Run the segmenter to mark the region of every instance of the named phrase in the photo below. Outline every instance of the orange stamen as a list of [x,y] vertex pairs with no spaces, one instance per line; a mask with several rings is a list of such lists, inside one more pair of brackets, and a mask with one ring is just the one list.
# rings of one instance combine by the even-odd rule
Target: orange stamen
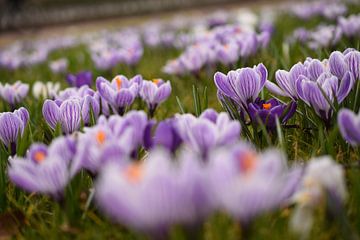
[[161,79],[154,79],[151,81],[157,85],[159,84],[160,80]]
[[106,135],[104,131],[100,130],[96,135],[96,140],[100,145],[104,143],[106,139]]
[[264,107],[262,108],[268,110],[272,107],[271,103],[266,103],[262,105]]
[[37,151],[34,156],[35,161],[38,163],[40,163],[44,161],[46,157],[46,154],[45,153],[41,151]]
[[136,183],[140,181],[143,174],[142,165],[140,163],[136,163],[131,165],[124,171],[125,176],[129,182],[134,183]]
[[252,152],[247,152],[239,156],[240,166],[242,172],[248,173],[252,171],[256,167],[257,159],[256,154]]
[[120,90],[122,85],[122,81],[120,77],[116,77],[115,81],[116,81],[117,90]]

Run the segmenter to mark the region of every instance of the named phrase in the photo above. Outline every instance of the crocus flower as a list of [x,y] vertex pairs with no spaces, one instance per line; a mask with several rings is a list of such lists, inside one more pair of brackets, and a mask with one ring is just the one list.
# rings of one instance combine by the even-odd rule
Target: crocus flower
[[124,114],[126,107],[130,106],[133,102],[137,96],[142,83],[142,79],[141,75],[137,75],[129,80],[123,75],[117,76],[110,82],[105,79],[99,76],[96,81],[96,85],[100,95],[121,115]]
[[157,236],[168,233],[167,231],[175,224],[190,224],[194,223],[205,216],[207,212],[207,205],[206,183],[201,166],[200,160],[187,157],[177,165],[173,161],[169,161],[171,157],[168,152],[161,150],[156,150],[151,152],[148,158],[143,162],[132,163],[125,167],[112,164],[105,167],[101,173],[96,185],[96,199],[101,209],[114,220],[125,225]]
[[331,53],[329,60],[329,64],[331,73],[340,79],[342,79],[346,73],[346,72],[350,71],[350,72],[353,76],[354,79],[357,80],[360,78],[360,52],[356,50],[350,49],[349,48],[346,52],[342,53],[338,51],[335,51]]
[[42,111],[44,119],[50,127],[50,128],[55,129],[58,124],[60,124],[63,132],[69,134],[79,129],[81,124],[81,109],[80,100],[76,98],[72,99],[66,100],[58,105],[56,101],[50,100],[46,100],[43,105]]
[[29,119],[29,114],[27,110],[25,108],[21,107],[13,112],[6,112],[0,113],[0,139],[7,148],[11,148],[11,153],[13,156],[16,152],[16,144],[18,140],[19,137],[23,135],[25,127],[26,127]]
[[338,123],[341,135],[342,135],[345,140],[354,146],[360,145],[360,114],[356,114],[350,110],[344,108],[339,111],[338,116]]
[[215,206],[219,209],[223,209],[242,224],[249,224],[256,216],[277,208],[288,202],[294,191],[296,190],[300,180],[301,172],[298,168],[289,169],[286,165],[286,159],[282,153],[276,150],[268,150],[262,153],[257,153],[252,146],[243,143],[230,147],[226,147],[212,152],[209,162],[209,175],[210,189],[213,193]]
[[313,222],[313,213],[317,206],[319,206],[323,203],[325,203],[327,196],[331,196],[335,201],[342,204],[345,200],[347,196],[344,171],[340,164],[337,164],[330,156],[322,156],[322,157],[311,159],[305,169],[305,173],[302,179],[300,187],[293,197],[292,202],[296,204],[295,210],[292,216],[290,223],[291,228],[296,232],[306,236],[312,228]]
[[32,88],[32,93],[34,97],[38,99],[41,98],[45,99],[48,98],[54,99],[57,95],[60,89],[60,83],[56,82],[56,83],[49,81],[45,83],[38,81],[36,82],[35,82]]
[[267,127],[265,128],[272,130],[276,128],[276,118],[279,118],[280,123],[284,124],[293,116],[296,111],[297,104],[293,101],[287,105],[285,104],[281,104],[280,102],[273,98],[267,101],[262,100],[259,98],[257,98],[254,103],[249,103],[248,110],[251,120],[256,123],[259,121]]
[[[196,151],[202,155],[202,157],[206,158],[208,154],[209,150],[215,147],[234,143],[239,137],[241,129],[240,122],[231,120],[228,114],[223,112],[218,114],[217,113],[215,118],[211,115],[206,113],[209,111],[214,111],[212,110],[207,110],[198,118],[190,114],[176,115],[176,128],[178,133],[181,138],[188,146]],[[209,115],[212,118],[208,118]]]
[[139,93],[140,97],[147,103],[149,110],[150,116],[153,116],[157,106],[164,101],[170,96],[171,92],[171,86],[169,81],[165,82],[161,79],[155,79],[152,81],[144,81],[142,82],[142,86]]
[[29,149],[25,158],[19,157],[10,158],[9,163],[8,174],[11,181],[19,187],[29,192],[33,192],[49,194],[56,199],[59,200],[63,197],[63,192],[65,187],[70,180],[69,169],[70,162],[76,150],[74,139],[67,137],[60,137],[52,142],[50,146],[38,143],[34,143]]
[[244,68],[236,70],[231,71],[226,75],[220,72],[215,73],[214,78],[215,83],[219,91],[224,95],[232,99],[246,109],[249,102],[253,102],[256,98],[264,86],[268,75],[266,67],[262,63],[252,68]]
[[58,59],[49,63],[49,67],[53,73],[62,73],[66,71],[68,66],[68,60],[65,58],[62,58]]
[[25,84],[20,81],[16,81],[13,85],[6,83],[4,85],[0,83],[0,95],[3,100],[10,104],[11,107],[14,108],[16,104],[20,103],[27,95],[28,94],[29,86],[28,84]]
[[317,115],[327,122],[332,115],[332,110],[331,106],[329,102],[333,103],[336,99],[338,103],[341,103],[350,92],[353,86],[354,82],[353,76],[348,72],[346,73],[341,81],[336,77],[327,72],[323,72],[315,81],[309,79],[309,78],[302,76],[297,80],[296,86],[297,92],[300,98],[308,105],[313,107]]
[[89,71],[83,71],[76,74],[68,74],[66,78],[69,85],[75,87],[79,88],[82,86],[86,85],[91,86],[92,84],[92,73]]

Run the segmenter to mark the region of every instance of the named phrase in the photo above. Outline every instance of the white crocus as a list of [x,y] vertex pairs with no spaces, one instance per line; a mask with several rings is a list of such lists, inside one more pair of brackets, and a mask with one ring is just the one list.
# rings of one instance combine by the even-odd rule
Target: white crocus
[[60,83],[58,82],[47,82],[45,83],[38,81],[36,82],[35,82],[32,88],[32,93],[34,97],[38,99],[41,98],[55,98],[57,95],[60,89]]

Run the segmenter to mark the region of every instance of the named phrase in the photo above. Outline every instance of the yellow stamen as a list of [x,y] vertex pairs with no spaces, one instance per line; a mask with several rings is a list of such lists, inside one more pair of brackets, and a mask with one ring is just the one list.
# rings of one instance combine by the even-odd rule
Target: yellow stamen
[[263,109],[269,110],[272,106],[271,103],[267,103],[263,104]]
[[129,182],[136,183],[140,181],[142,177],[143,173],[142,165],[140,163],[136,163],[131,165],[124,171],[125,176]]
[[40,163],[44,161],[46,157],[45,153],[41,151],[37,151],[34,155],[34,158],[37,163]]
[[117,89],[118,90],[120,90],[122,85],[122,82],[121,77],[117,77],[115,78]]
[[100,130],[96,135],[96,140],[100,145],[104,143],[106,139],[106,135],[104,131]]

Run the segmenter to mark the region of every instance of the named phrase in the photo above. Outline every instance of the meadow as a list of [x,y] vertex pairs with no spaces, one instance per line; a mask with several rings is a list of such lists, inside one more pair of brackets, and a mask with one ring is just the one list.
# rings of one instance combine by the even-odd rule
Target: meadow
[[[0,141],[0,238],[33,239],[252,239],[358,239],[360,232],[360,161],[359,157],[360,133],[359,116],[352,118],[351,113],[341,118],[340,114],[345,107],[357,115],[360,107],[360,21],[355,20],[348,26],[341,25],[339,18],[359,15],[359,4],[336,2],[320,9],[327,9],[345,6],[347,10],[339,15],[330,17],[317,12],[303,18],[288,10],[291,6],[265,10],[274,13],[270,22],[259,9],[254,14],[258,19],[249,33],[228,16],[219,14],[200,21],[202,27],[191,31],[192,18],[185,27],[177,27],[161,22],[153,32],[146,26],[131,26],[127,29],[99,31],[65,47],[54,47],[40,62],[11,65],[19,52],[6,46],[0,54]],[[141,49],[137,60],[123,58],[105,63],[107,59],[104,51],[112,52],[126,47]],[[177,46],[176,37],[193,32],[211,32],[223,49],[210,45],[202,34]],[[292,72],[280,76],[279,70],[288,71],[300,61],[295,90],[280,80],[293,77]],[[307,34],[305,40],[291,38],[293,31],[300,28],[316,30]],[[163,32],[176,34],[171,40],[163,39],[154,44],[150,41],[153,34],[161,36]],[[17,123],[5,119],[5,112],[11,112],[23,106],[29,114],[20,111],[15,114]],[[29,86],[21,98],[21,86],[5,89],[7,84],[13,84],[18,80]],[[59,84],[59,89],[38,84],[38,88],[33,87],[38,82]],[[178,65],[170,65],[169,60],[184,56]],[[90,78],[75,76],[82,71],[92,72]],[[55,39],[37,43],[34,52]],[[66,59],[66,63],[57,62],[63,67],[48,67],[60,59]],[[308,3],[300,6],[306,12],[315,7]],[[335,26],[325,33],[316,26]],[[257,39],[255,47],[249,43],[254,35]],[[215,56],[207,56],[209,49],[215,49]],[[207,59],[199,63],[203,53]],[[346,32],[346,27],[353,28],[353,32]]]

